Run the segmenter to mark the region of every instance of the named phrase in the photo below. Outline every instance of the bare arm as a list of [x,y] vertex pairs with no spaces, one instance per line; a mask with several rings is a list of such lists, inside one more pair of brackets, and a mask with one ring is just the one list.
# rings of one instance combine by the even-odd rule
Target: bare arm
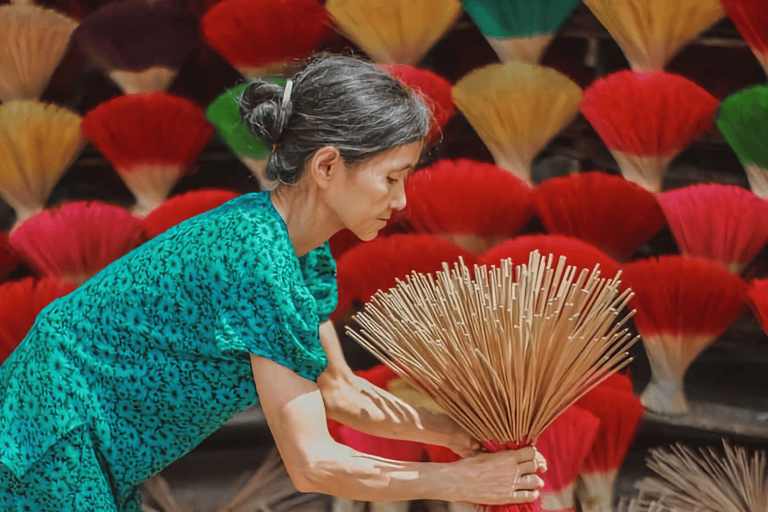
[[329,362],[328,367],[318,379],[317,383],[323,398],[326,416],[364,433],[387,438],[407,440],[449,447],[458,454],[464,456],[472,454],[480,448],[451,418],[444,414],[438,414],[421,407],[414,407],[382,389],[355,375],[345,361],[339,340],[333,324],[329,321],[320,326],[320,338]]
[[449,464],[397,462],[360,453],[333,441],[328,432],[323,401],[316,385],[275,362],[252,354],[251,360],[257,392],[266,418],[289,474],[298,490],[305,492],[319,492],[362,501],[391,501],[425,499],[436,499],[448,501],[466,501],[490,504],[517,503],[535,499],[542,482],[535,474],[534,449],[527,449],[495,454],[482,454]]

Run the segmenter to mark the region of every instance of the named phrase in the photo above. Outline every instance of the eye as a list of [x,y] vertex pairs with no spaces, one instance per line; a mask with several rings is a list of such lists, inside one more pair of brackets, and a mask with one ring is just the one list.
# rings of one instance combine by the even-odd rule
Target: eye
[[393,184],[400,180],[398,179],[400,178],[394,178],[390,176],[388,176],[387,179],[388,183]]

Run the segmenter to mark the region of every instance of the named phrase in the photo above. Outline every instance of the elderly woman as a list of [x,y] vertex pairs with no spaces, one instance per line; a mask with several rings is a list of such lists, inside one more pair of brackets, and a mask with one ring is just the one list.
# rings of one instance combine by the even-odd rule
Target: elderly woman
[[[486,455],[446,416],[415,409],[353,375],[344,360],[334,328],[328,319],[336,304],[335,266],[326,240],[345,227],[365,241],[374,238],[393,212],[405,207],[404,181],[419,161],[430,124],[428,110],[418,97],[375,65],[349,57],[327,56],[310,61],[284,88],[258,80],[248,85],[240,101],[243,120],[272,147],[265,175],[276,183],[274,190],[247,194],[174,227],[118,260],[69,295],[53,302],[42,312],[26,338],[0,368],[0,511],[139,511],[138,485],[189,451],[236,413],[259,402],[296,488],[367,501],[389,501],[427,498],[492,504],[525,502],[537,498],[544,462],[532,448]],[[334,442],[327,430],[327,417],[368,433],[447,446],[466,458],[451,464],[398,462],[366,455]]]

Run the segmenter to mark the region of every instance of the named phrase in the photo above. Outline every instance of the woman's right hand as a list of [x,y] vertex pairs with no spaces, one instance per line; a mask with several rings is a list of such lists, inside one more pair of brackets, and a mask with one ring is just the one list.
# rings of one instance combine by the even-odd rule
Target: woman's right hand
[[545,484],[536,472],[546,471],[546,463],[541,455],[532,447],[526,447],[518,450],[506,450],[494,453],[482,453],[447,464],[447,468],[451,473],[451,477],[444,480],[446,487],[447,501],[456,501],[490,505],[515,504],[533,501],[539,497],[539,489]]

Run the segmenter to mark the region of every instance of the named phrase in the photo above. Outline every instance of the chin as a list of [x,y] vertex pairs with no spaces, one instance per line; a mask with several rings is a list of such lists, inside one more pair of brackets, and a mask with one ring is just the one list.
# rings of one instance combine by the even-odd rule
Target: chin
[[370,241],[374,239],[378,236],[379,231],[375,231],[371,232],[367,232],[360,235],[358,235],[358,238],[363,241]]

